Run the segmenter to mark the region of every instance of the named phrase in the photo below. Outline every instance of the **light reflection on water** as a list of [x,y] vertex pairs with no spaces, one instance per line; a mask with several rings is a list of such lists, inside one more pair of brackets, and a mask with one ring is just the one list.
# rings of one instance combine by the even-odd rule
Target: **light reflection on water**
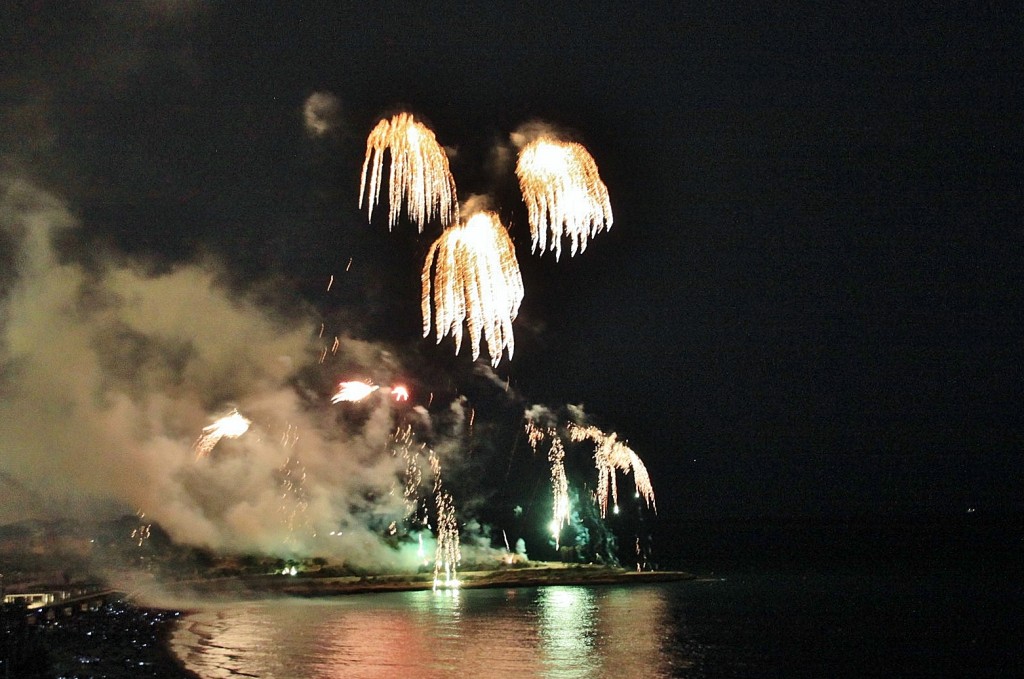
[[209,679],[249,675],[269,679],[295,679],[329,677],[484,677],[538,677],[667,676],[687,665],[685,658],[674,657],[666,589],[659,587],[562,587],[412,592],[352,596],[323,600],[285,600],[241,603],[208,609],[193,616],[177,628],[174,648],[192,670]]

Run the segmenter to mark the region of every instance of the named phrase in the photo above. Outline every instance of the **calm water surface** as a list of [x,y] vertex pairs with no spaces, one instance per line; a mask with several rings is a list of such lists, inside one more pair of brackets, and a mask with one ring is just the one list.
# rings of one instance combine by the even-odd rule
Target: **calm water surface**
[[841,677],[1024,677],[1019,629],[1024,628],[1024,587],[1004,569],[918,568],[869,570],[778,567],[716,574],[707,580],[631,587],[565,587],[393,593],[325,599],[249,602],[206,609],[180,624],[173,644],[188,666],[206,679],[244,676],[284,679],[340,677]]
[[671,590],[664,587],[558,587],[434,592],[427,591],[348,596],[323,600],[285,600],[232,605],[200,612],[181,624],[174,638],[175,650],[196,673],[209,678],[248,676],[283,679],[330,677],[585,677],[608,676],[633,676],[670,676],[690,666],[687,658],[674,645]]

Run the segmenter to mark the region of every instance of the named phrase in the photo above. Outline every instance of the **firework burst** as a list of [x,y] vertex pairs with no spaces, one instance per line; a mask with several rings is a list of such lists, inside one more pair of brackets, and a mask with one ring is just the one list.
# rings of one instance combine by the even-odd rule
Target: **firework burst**
[[367,382],[357,381],[347,381],[339,383],[338,391],[331,397],[331,402],[336,404],[343,402],[356,402],[361,401],[380,388],[376,385]]
[[497,367],[504,349],[510,360],[514,354],[514,342],[512,326],[524,294],[523,282],[511,239],[494,212],[478,212],[463,224],[446,229],[429,250],[421,273],[422,291],[423,337],[430,335],[433,303],[433,324],[438,344],[445,335],[451,334],[455,342],[456,355],[460,352],[463,338],[463,324],[467,324],[473,360],[479,358],[481,338],[486,341],[492,365]]
[[461,559],[461,553],[458,527],[455,515],[454,501],[451,494],[442,488],[440,460],[434,451],[429,451],[428,459],[434,478],[434,489],[437,515],[437,542],[435,556],[433,586],[436,591],[439,587],[456,588],[460,585],[457,576],[457,567]]
[[615,433],[607,434],[593,426],[582,426],[570,423],[568,429],[571,440],[577,442],[588,440],[595,444],[595,464],[598,470],[598,484],[597,495],[602,517],[606,516],[608,503],[609,492],[617,510],[617,483],[615,473],[616,469],[627,474],[633,472],[637,492],[645,501],[647,505],[656,511],[653,488],[646,468],[636,453],[617,437]]
[[[403,496],[405,504],[407,517],[413,516],[416,512],[419,504],[418,495],[423,479],[423,473],[419,461],[420,453],[427,453],[428,449],[425,443],[417,443],[410,424],[395,430],[390,439],[392,454],[396,456],[401,455],[405,465]],[[435,484],[439,482],[439,466],[435,476]]]
[[461,559],[460,543],[453,498],[447,491],[442,491],[436,495],[437,517],[437,545],[436,549],[433,585],[435,589],[439,587],[455,588],[460,584],[457,575],[457,567]]
[[524,200],[527,206],[533,252],[544,253],[548,247],[548,236],[557,261],[560,256],[562,236],[570,238],[572,256],[585,250],[589,239],[601,231],[612,228],[612,213],[607,188],[600,178],[596,163],[586,148],[577,143],[561,141],[548,137],[541,137],[526,144],[520,151],[516,171]]
[[444,150],[438,143],[433,132],[408,113],[400,113],[389,119],[381,120],[368,136],[365,159],[361,175],[359,207],[362,207],[365,192],[369,219],[379,199],[385,150],[390,151],[391,157],[389,180],[389,230],[397,224],[403,203],[410,218],[422,233],[425,223],[438,216],[443,226],[458,222],[458,205],[455,182],[450,172],[448,160]]
[[548,452],[548,459],[550,467],[553,500],[551,530],[558,548],[560,534],[562,526],[568,526],[570,522],[570,506],[568,492],[568,483],[564,463],[565,451],[560,439],[554,429],[548,429],[546,433],[531,422],[527,422],[526,427],[527,436],[532,448],[536,454],[540,444],[546,438],[551,438],[551,445]]
[[222,438],[237,438],[244,434],[249,428],[251,421],[239,414],[237,410],[233,410],[230,414],[217,420],[203,429],[203,434],[199,437],[194,445],[197,459],[208,455]]

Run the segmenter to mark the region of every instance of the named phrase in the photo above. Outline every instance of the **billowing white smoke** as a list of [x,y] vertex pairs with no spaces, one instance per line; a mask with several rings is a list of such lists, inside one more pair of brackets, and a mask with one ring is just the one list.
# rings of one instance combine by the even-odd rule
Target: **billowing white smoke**
[[570,135],[556,126],[537,119],[534,119],[520,125],[509,135],[509,139],[517,151],[522,149],[525,145],[541,137],[551,137],[557,139],[561,139],[569,137]]
[[[389,452],[388,439],[395,425],[390,398],[370,400],[365,420],[355,429],[337,425],[338,409],[297,392],[298,374],[320,360],[319,320],[282,319],[220,283],[224,274],[213,261],[150,275],[129,262],[86,267],[58,257],[53,238],[77,224],[59,199],[25,182],[0,178],[0,257],[8,271],[0,272],[0,492],[0,524],[37,515],[105,518],[95,512],[144,512],[179,541],[216,548],[260,550],[267,553],[310,552],[335,556],[366,566],[399,566],[400,554],[382,543],[378,526],[405,515],[400,481],[405,462]],[[239,439],[223,439],[209,456],[197,461],[192,447],[203,427],[235,407],[254,423]],[[343,337],[335,357],[366,366],[383,352],[371,344]],[[301,488],[284,488],[280,471],[288,459],[306,471]]]

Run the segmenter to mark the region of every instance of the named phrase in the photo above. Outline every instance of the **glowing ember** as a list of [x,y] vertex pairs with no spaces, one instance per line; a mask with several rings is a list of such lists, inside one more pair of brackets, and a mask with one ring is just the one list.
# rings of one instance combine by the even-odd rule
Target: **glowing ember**
[[645,501],[648,506],[656,510],[653,488],[646,468],[635,452],[617,438],[616,433],[606,434],[594,426],[585,427],[570,423],[568,429],[571,439],[577,442],[590,439],[595,445],[595,464],[598,470],[598,484],[597,495],[602,517],[606,516],[607,510],[609,491],[615,504],[614,512],[618,514],[616,470],[626,473],[633,472],[637,492]]
[[429,219],[439,217],[444,226],[458,221],[458,205],[455,182],[450,172],[447,156],[436,140],[434,133],[408,113],[400,113],[387,120],[381,120],[367,138],[366,154],[361,177],[359,206],[362,207],[364,191],[367,197],[368,217],[372,218],[372,212],[379,199],[385,150],[391,152],[389,181],[389,230],[398,222],[403,201],[410,219],[417,224],[420,233]]
[[230,414],[217,420],[203,429],[203,433],[195,443],[196,459],[207,456],[222,438],[237,438],[244,434],[249,428],[251,421],[239,414],[237,410],[233,410]]
[[396,385],[391,388],[392,398],[397,402],[409,401],[410,396],[408,389],[402,385]]
[[482,211],[472,216],[466,223],[446,229],[429,249],[422,272],[422,291],[423,335],[428,336],[431,330],[431,300],[434,308],[434,328],[438,344],[445,335],[451,334],[455,342],[456,355],[460,352],[463,335],[463,323],[468,326],[472,356],[475,361],[479,357],[481,337],[486,341],[492,365],[497,367],[504,349],[511,360],[514,352],[512,322],[517,315],[524,291],[522,278],[512,242],[495,213]]
[[356,381],[348,381],[339,383],[339,389],[331,398],[331,403],[350,402],[357,402],[363,400],[372,393],[376,391],[379,387],[366,382]]
[[589,239],[601,231],[612,228],[612,213],[607,188],[600,178],[595,161],[586,149],[578,143],[561,141],[548,137],[541,137],[525,145],[520,152],[516,170],[524,200],[527,205],[533,252],[544,253],[548,246],[548,232],[557,261],[561,252],[561,240],[563,236],[571,239],[571,256],[585,250]]

